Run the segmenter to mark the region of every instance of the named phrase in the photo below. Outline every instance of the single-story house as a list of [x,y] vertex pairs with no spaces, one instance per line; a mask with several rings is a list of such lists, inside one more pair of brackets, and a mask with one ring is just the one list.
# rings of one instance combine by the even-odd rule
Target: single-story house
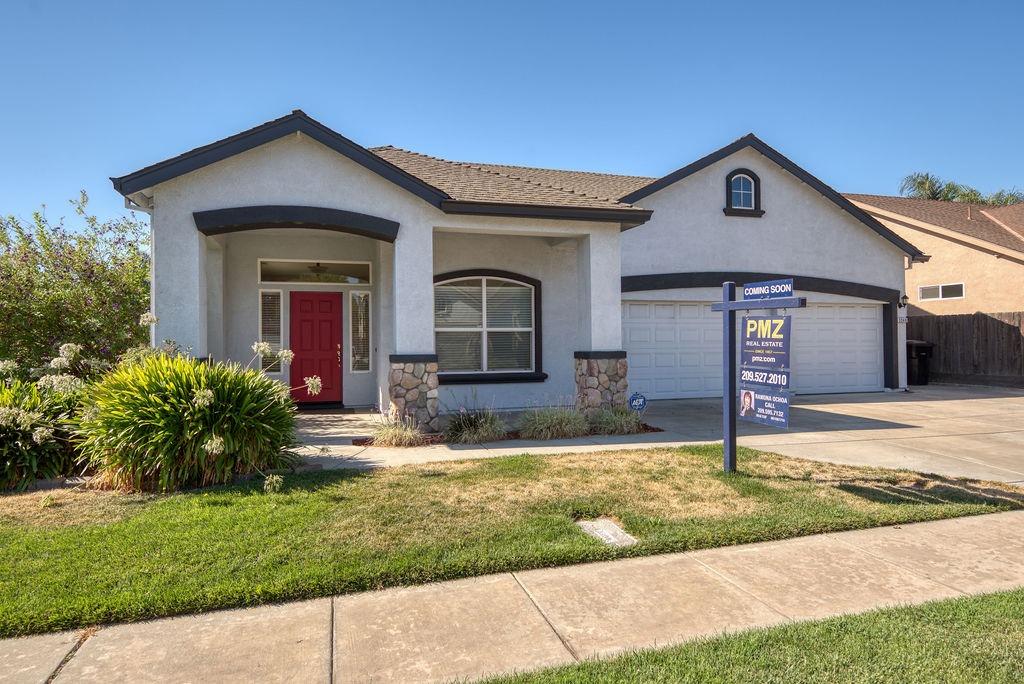
[[993,206],[934,200],[859,194],[846,194],[848,199],[894,232],[924,249],[931,257],[929,261],[907,270],[905,288],[911,305],[908,309],[909,315],[991,313],[1024,311],[1024,228],[1024,203],[1007,206]]
[[510,408],[552,404],[621,405],[632,390],[656,399],[720,395],[720,319],[709,308],[725,279],[741,283],[791,274],[810,306],[795,312],[793,385],[800,392],[882,391],[904,385],[902,329],[897,316],[906,264],[925,258],[918,249],[751,134],[664,177],[653,178],[450,161],[392,147],[364,148],[298,111],[111,181],[129,205],[151,214],[153,342],[172,339],[199,355],[246,362],[257,339],[296,353],[290,367],[267,356],[264,371],[297,387],[307,375],[321,375],[324,390],[313,398],[296,389],[297,402],[388,408],[437,429],[439,414],[467,406]]

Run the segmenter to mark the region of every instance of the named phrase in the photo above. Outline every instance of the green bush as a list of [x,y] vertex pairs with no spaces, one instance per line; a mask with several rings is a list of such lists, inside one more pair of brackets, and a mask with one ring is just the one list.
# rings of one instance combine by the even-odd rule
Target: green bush
[[390,416],[385,416],[375,425],[372,435],[372,442],[374,446],[391,447],[410,447],[423,445],[426,441],[426,436],[416,428],[413,419],[409,418],[405,420]]
[[558,407],[548,408],[532,409],[523,414],[520,425],[520,433],[523,438],[547,440],[578,437],[588,434],[588,427],[586,417],[580,412],[572,408]]
[[472,410],[463,409],[451,415],[447,426],[444,432],[444,440],[451,443],[479,443],[496,441],[504,438],[507,432],[506,426],[502,420],[495,412],[488,409]]
[[625,408],[620,407],[599,409],[587,416],[587,421],[592,434],[615,435],[636,434],[644,431],[643,423],[638,414]]
[[167,490],[229,482],[235,475],[291,467],[298,461],[294,452],[295,407],[286,386],[265,376],[262,372],[231,363],[205,363],[180,355],[156,354],[121,364],[87,389],[77,426],[77,433],[82,454],[97,471],[102,481],[112,487],[139,490]]
[[77,400],[76,392],[59,392],[19,380],[10,380],[0,384],[0,489],[23,489],[38,479],[49,479],[71,474],[76,465],[75,453],[69,441],[69,421]]

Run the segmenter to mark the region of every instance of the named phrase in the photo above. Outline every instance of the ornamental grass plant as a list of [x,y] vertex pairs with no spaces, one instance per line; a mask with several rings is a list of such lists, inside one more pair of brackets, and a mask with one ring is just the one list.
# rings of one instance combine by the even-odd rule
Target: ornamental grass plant
[[226,483],[237,475],[293,467],[298,459],[294,452],[295,406],[290,397],[289,388],[258,371],[235,363],[207,363],[182,355],[154,354],[123,363],[85,389],[82,412],[77,421],[78,446],[84,458],[97,471],[99,483],[118,489],[164,491]]
[[574,408],[566,407],[547,407],[528,410],[522,415],[520,425],[520,436],[525,439],[536,439],[541,440],[575,438],[588,434],[588,425],[587,420],[583,413]]

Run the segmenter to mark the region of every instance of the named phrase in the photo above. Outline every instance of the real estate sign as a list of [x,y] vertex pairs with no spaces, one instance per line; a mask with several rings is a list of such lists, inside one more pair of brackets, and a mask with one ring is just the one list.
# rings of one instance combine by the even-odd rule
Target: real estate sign
[[[783,428],[788,427],[790,391],[791,343],[792,319],[787,315],[745,315],[741,321],[741,360],[739,383],[739,417],[756,423]],[[770,300],[793,297],[793,279],[746,284],[743,288],[744,301],[753,300],[768,304]]]
[[790,358],[791,316],[743,316],[741,324],[741,366],[751,366],[774,369],[791,368]]

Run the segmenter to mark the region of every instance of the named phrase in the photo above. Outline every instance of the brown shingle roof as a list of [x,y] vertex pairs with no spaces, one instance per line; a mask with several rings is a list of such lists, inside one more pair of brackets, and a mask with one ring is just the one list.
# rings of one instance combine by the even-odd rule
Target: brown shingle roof
[[566,171],[481,163],[451,161],[391,146],[383,146],[369,149],[375,154],[408,173],[441,190],[457,201],[605,209],[630,209],[634,206],[616,199],[650,182],[649,178],[585,172]]
[[[985,205],[974,205],[956,202],[877,195],[857,194],[844,194],[848,199],[943,228],[1013,250],[1024,252],[1024,204],[997,208]],[[1021,233],[1008,226],[1018,226]],[[993,215],[999,222],[992,219]]]

